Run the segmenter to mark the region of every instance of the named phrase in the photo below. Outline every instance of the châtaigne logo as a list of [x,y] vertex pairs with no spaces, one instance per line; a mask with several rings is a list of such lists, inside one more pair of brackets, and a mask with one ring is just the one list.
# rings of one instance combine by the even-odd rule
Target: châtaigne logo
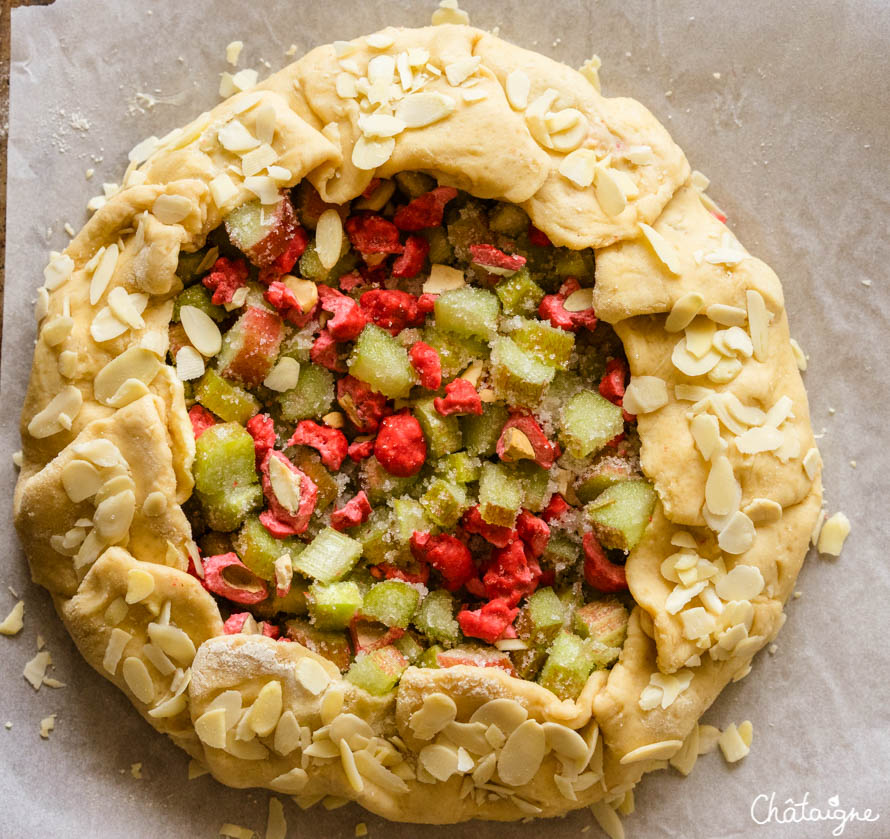
[[751,803],[750,814],[752,819],[757,825],[776,824],[792,824],[808,822],[832,822],[836,823],[831,833],[832,836],[842,836],[848,824],[855,822],[877,822],[881,815],[868,808],[860,811],[855,807],[842,806],[838,794],[828,798],[824,806],[810,803],[810,792],[805,792],[799,801],[791,797],[779,802],[777,792],[758,794]]

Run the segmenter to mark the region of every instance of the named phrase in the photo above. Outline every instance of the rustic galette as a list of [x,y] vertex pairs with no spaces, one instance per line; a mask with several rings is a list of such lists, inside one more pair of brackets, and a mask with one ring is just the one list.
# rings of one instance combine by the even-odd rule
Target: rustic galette
[[392,820],[427,822],[554,816],[580,806],[617,804],[648,770],[694,762],[698,719],[727,683],[747,674],[753,656],[774,638],[821,506],[820,466],[777,277],[741,246],[664,128],[637,101],[602,97],[593,61],[579,72],[463,24],[395,29],[319,48],[256,86],[244,73],[226,79],[230,98],[182,129],[137,145],[123,181],[65,250],[52,256],[36,301],[39,333],[22,424],[23,456],[14,515],[36,581],[47,588],[85,659],[127,694],[144,717],[232,787],[264,786],[310,803],[328,796],[348,798]]

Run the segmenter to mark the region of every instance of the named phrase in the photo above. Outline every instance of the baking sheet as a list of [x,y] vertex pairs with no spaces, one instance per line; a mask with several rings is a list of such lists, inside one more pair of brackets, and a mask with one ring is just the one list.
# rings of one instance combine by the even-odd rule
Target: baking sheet
[[[824,460],[828,510],[844,509],[854,526],[841,559],[808,558],[774,655],[760,653],[748,678],[727,688],[704,719],[720,726],[750,718],[755,730],[752,753],[731,768],[717,754],[704,757],[688,780],[665,772],[647,776],[637,791],[637,812],[624,820],[628,837],[823,837],[839,829],[840,821],[793,822],[805,806],[832,813],[870,810],[878,822],[847,821],[842,836],[870,838],[890,835],[890,726],[887,642],[890,567],[886,561],[888,444],[885,418],[890,390],[890,321],[887,142],[890,137],[890,6],[877,0],[729,4],[635,0],[555,0],[548,3],[466,1],[472,23],[577,66],[594,51],[602,57],[604,93],[639,98],[667,125],[693,164],[713,178],[711,191],[747,248],[772,265],[783,280],[793,333],[811,357],[806,381]],[[370,0],[238,3],[233,0],[89,0],[57,0],[54,6],[13,9],[6,280],[0,403],[0,488],[8,508],[16,475],[9,455],[18,448],[18,414],[29,371],[34,335],[31,305],[49,249],[65,246],[64,222],[81,227],[86,200],[123,173],[128,149],[148,134],[162,135],[216,102],[217,74],[225,70],[224,46],[236,38],[246,42],[240,63],[267,73],[284,65],[292,43],[298,56],[318,43],[359,35],[389,24],[424,25],[433,3]],[[187,757],[143,722],[122,695],[82,661],[56,618],[46,592],[31,585],[11,525],[0,529],[0,618],[15,603],[7,585],[26,599],[25,631],[0,643],[0,725],[0,787],[2,837],[214,837],[223,821],[264,829],[267,793],[226,789],[208,777],[186,782]],[[290,837],[352,837],[357,821],[367,822],[371,837],[566,837],[599,832],[588,810],[536,825],[474,824],[439,828],[387,824],[354,806],[304,813],[285,798]],[[35,651],[38,633],[44,638],[65,688],[33,691],[20,674]],[[39,720],[57,713],[49,741],[39,739]],[[142,763],[142,779],[131,776],[133,763]],[[776,814],[764,804],[773,792]]]

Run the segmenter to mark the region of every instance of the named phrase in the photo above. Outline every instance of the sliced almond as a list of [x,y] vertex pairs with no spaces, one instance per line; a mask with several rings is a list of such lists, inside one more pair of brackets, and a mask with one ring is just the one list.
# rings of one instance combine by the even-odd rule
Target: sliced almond
[[36,439],[43,439],[64,430],[70,429],[82,406],[83,400],[80,390],[73,386],[66,386],[39,412],[30,420],[27,430],[30,435]]
[[689,640],[695,640],[701,637],[709,635],[716,627],[716,618],[708,612],[702,607],[695,607],[680,612],[680,617],[683,629],[683,636]]
[[226,712],[224,708],[218,708],[207,711],[195,720],[195,731],[201,742],[212,748],[223,749],[226,745]]
[[224,173],[220,173],[210,181],[208,185],[214,204],[220,209],[227,208],[230,204],[238,195],[238,188],[228,174]]
[[428,294],[439,294],[446,291],[462,287],[466,284],[465,278],[463,272],[459,270],[446,265],[438,264],[432,264],[429,277],[423,284],[423,293]]
[[529,105],[525,112],[526,124],[532,136],[538,144],[547,149],[552,148],[552,144],[546,123],[546,116],[559,97],[559,92],[552,88],[548,88]]
[[110,634],[104,654],[103,661],[103,667],[105,671],[113,675],[115,674],[124,650],[129,642],[132,638],[132,634],[118,628],[113,628]]
[[155,688],[154,683],[143,661],[139,657],[131,656],[124,659],[122,667],[122,676],[127,686],[137,699],[144,704],[150,704],[155,698]]
[[254,176],[277,163],[279,156],[273,147],[267,143],[263,143],[258,147],[245,154],[242,158],[241,163],[241,169],[244,176]]
[[704,376],[718,364],[722,356],[715,350],[711,349],[698,359],[686,349],[686,336],[675,345],[671,358],[673,365],[683,374],[690,377]]
[[604,212],[611,217],[617,217],[623,212],[627,205],[626,197],[618,182],[607,167],[601,165],[596,167],[595,174],[595,192],[597,200]]
[[678,276],[681,272],[681,265],[678,253],[675,246],[649,225],[639,221],[638,226],[643,235],[660,261],[673,274]]
[[837,512],[827,519],[823,525],[819,534],[817,549],[820,553],[836,556],[840,555],[845,541],[851,530],[851,525],[849,520],[843,512]]
[[532,780],[540,767],[546,752],[546,736],[542,725],[536,721],[529,719],[517,727],[509,736],[498,758],[497,767],[498,774],[502,782],[511,786],[523,786]]
[[[307,656],[300,659],[294,667],[294,674],[297,681],[304,689],[314,696],[321,694],[330,683],[332,679],[321,664],[312,658]],[[340,698],[342,704],[342,694]]]
[[669,332],[678,332],[684,330],[701,310],[704,303],[704,297],[697,292],[691,292],[681,296],[675,301],[665,322],[665,330]]
[[330,270],[340,258],[343,241],[343,227],[340,215],[336,209],[331,208],[323,211],[318,220],[316,231],[316,248],[319,259],[325,270]]
[[422,768],[437,780],[444,782],[457,772],[458,762],[458,753],[456,748],[452,748],[443,744],[426,745],[419,753],[418,759]]
[[507,75],[505,82],[505,91],[507,99],[510,105],[514,110],[521,111],[527,107],[530,88],[530,80],[527,74],[522,70],[517,68]]
[[742,363],[734,358],[722,358],[707,374],[708,379],[717,384],[726,384],[734,380],[742,370]]
[[740,498],[740,488],[733,472],[732,464],[725,455],[720,455],[713,460],[705,486],[705,501],[710,512],[717,516],[729,515],[738,509]]
[[270,786],[275,790],[284,794],[295,795],[302,791],[308,783],[308,775],[305,770],[299,767],[295,768],[283,774],[276,777],[270,781]]
[[562,757],[570,761],[577,762],[583,759],[587,752],[587,745],[583,738],[574,730],[560,724],[552,722],[544,722],[543,727],[548,748],[552,750]]
[[766,360],[768,349],[768,338],[769,316],[763,297],[757,290],[749,289],[746,293],[748,320],[755,360],[762,362]]
[[296,514],[300,506],[301,493],[300,488],[301,480],[299,475],[284,465],[278,457],[272,457],[269,462],[269,478],[273,492],[281,505],[291,514]]
[[93,519],[98,535],[108,544],[114,544],[122,540],[128,533],[135,511],[135,495],[130,489],[116,494],[104,500],[97,507]]
[[94,379],[93,388],[95,398],[102,404],[108,405],[123,384],[128,380],[135,379],[147,385],[151,383],[161,368],[161,362],[155,354],[139,346],[132,346],[104,366]]
[[74,270],[74,262],[68,255],[53,252],[49,262],[44,270],[44,285],[47,290],[52,291],[60,286],[69,279]]
[[700,359],[711,350],[716,330],[716,324],[705,317],[697,317],[685,328],[686,349],[694,358]]
[[675,739],[671,739],[648,744],[634,749],[627,753],[621,758],[620,763],[624,765],[644,760],[666,760],[671,758],[683,745],[683,741]]
[[104,481],[96,467],[87,461],[79,460],[71,460],[62,470],[60,475],[62,486],[72,503],[79,503],[95,495],[101,487]]
[[152,642],[173,659],[185,665],[191,665],[196,652],[194,644],[188,634],[178,627],[150,622],[148,626],[148,635]]
[[758,567],[740,564],[731,569],[727,574],[716,582],[715,586],[716,592],[723,600],[730,601],[750,600],[760,594],[766,584]]
[[454,700],[442,693],[434,693],[425,697],[422,707],[413,713],[409,719],[409,727],[419,739],[428,740],[435,736],[450,722],[456,718],[457,709]]
[[40,331],[40,335],[46,344],[51,347],[56,347],[63,343],[71,333],[74,326],[74,322],[73,318],[60,315],[56,315],[49,319]]
[[457,86],[466,80],[476,72],[481,63],[481,56],[468,56],[448,64],[444,68],[445,74],[448,81],[452,86]]
[[727,553],[735,555],[741,554],[750,549],[756,536],[756,530],[750,518],[741,511],[737,511],[732,514],[724,528],[718,533],[718,546]]
[[560,162],[558,171],[564,177],[580,188],[587,188],[593,183],[597,169],[597,160],[595,152],[589,149],[577,149],[566,156]]
[[707,317],[721,325],[743,327],[747,321],[747,312],[745,308],[716,303],[708,306],[706,310]]
[[236,119],[223,126],[217,133],[217,138],[221,146],[228,151],[241,155],[255,148],[260,145],[260,141],[250,133],[243,123]]
[[444,25],[448,24],[459,25],[468,25],[470,20],[467,13],[459,8],[457,0],[440,0],[438,7],[433,13],[431,21],[432,25]]
[[3,620],[0,624],[0,634],[8,636],[15,635],[23,629],[24,601],[19,600]]
[[139,602],[151,595],[155,587],[155,580],[153,575],[142,569],[135,568],[129,570],[127,574],[127,590],[125,598],[125,602],[131,605]]
[[259,736],[264,737],[269,735],[274,731],[282,712],[283,704],[282,682],[273,679],[263,686],[250,708],[248,715],[248,725]]
[[117,319],[131,328],[137,330],[145,328],[145,323],[140,312],[132,302],[129,295],[124,288],[119,286],[112,290],[108,296],[108,306],[112,313]]
[[152,204],[152,213],[162,224],[177,224],[183,220],[195,209],[195,205],[189,198],[180,195],[162,194]]
[[177,352],[175,357],[176,371],[177,378],[181,381],[191,381],[200,378],[205,373],[205,361],[203,356],[193,346],[183,346]]
[[736,725],[732,723],[721,733],[717,742],[724,757],[727,763],[734,763],[740,760],[749,754],[750,750],[749,745],[744,742]]
[[118,244],[110,244],[102,250],[101,256],[93,272],[90,284],[90,304],[94,306],[100,301],[106,290],[114,272],[120,253]]
[[588,310],[593,307],[593,289],[589,287],[585,288],[580,288],[568,295],[563,303],[563,307],[566,311],[574,313]]
[[243,183],[244,187],[256,196],[265,205],[273,205],[277,203],[280,197],[279,186],[275,179],[270,176],[256,175],[245,177]]
[[205,357],[212,357],[220,351],[222,344],[222,337],[219,329],[215,322],[202,310],[193,306],[183,306],[180,310],[181,323],[191,344]]
[[350,786],[355,793],[361,793],[364,789],[364,783],[361,775],[357,768],[354,756],[348,745],[344,740],[339,741],[339,750],[344,773]]
[[[104,306],[93,319],[90,326],[91,336],[98,344],[120,336],[129,328],[127,323],[116,317],[109,306]],[[148,295],[140,293],[129,294],[129,303],[140,316],[145,309],[148,301]]]
[[514,699],[499,698],[488,701],[481,706],[470,716],[469,723],[481,723],[487,726],[493,724],[509,735],[528,718],[528,710]]
[[623,408],[631,414],[645,414],[653,412],[667,404],[669,400],[666,382],[657,376],[638,376],[632,378],[626,390],[623,401]]
[[395,116],[406,128],[421,128],[435,123],[445,118],[455,111],[457,104],[455,99],[447,94],[429,91],[429,92],[412,93],[399,102],[395,110]]
[[391,157],[395,147],[395,139],[391,137],[384,139],[372,139],[362,135],[356,142],[353,148],[351,159],[356,168],[365,171],[374,170],[386,163]]

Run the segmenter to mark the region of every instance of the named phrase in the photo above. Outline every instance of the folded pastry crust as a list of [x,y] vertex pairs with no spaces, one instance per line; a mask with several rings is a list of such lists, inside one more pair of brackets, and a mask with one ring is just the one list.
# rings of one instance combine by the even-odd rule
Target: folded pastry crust
[[[631,99],[608,99],[581,73],[467,26],[447,25],[420,29],[389,29],[370,43],[320,47],[252,89],[235,95],[134,158],[122,186],[48,267],[38,303],[38,339],[22,418],[23,462],[15,497],[15,519],[35,580],[51,591],[62,619],[87,661],[128,694],[142,715],[232,787],[258,786],[305,797],[343,796],[391,820],[446,823],[475,817],[502,820],[551,815],[621,795],[676,753],[725,684],[746,674],[753,656],[777,634],[821,504],[820,464],[809,423],[807,400],[790,345],[780,282],[767,266],[748,254],[704,204],[682,152],[646,108]],[[595,672],[576,701],[561,701],[546,689],[493,668],[408,669],[390,698],[374,698],[342,679],[336,667],[302,646],[257,636],[225,636],[216,602],[186,570],[194,544],[180,504],[191,494],[194,445],[181,385],[165,362],[179,251],[194,251],[233,208],[254,197],[218,132],[235,120],[253,135],[271,118],[282,189],[309,178],[327,202],[344,202],[359,196],[374,178],[417,169],[476,195],[518,203],[556,245],[596,248],[595,310],[623,340],[633,376],[630,403],[639,413],[642,466],[660,499],[642,542],[627,558],[627,578],[636,604],[620,660],[611,671]],[[372,58],[415,50],[439,73],[423,88],[454,105],[443,119],[402,132],[378,167],[362,168],[359,101],[338,91],[338,75],[367,79]],[[581,131],[571,149],[548,133],[546,115],[571,111]]]

